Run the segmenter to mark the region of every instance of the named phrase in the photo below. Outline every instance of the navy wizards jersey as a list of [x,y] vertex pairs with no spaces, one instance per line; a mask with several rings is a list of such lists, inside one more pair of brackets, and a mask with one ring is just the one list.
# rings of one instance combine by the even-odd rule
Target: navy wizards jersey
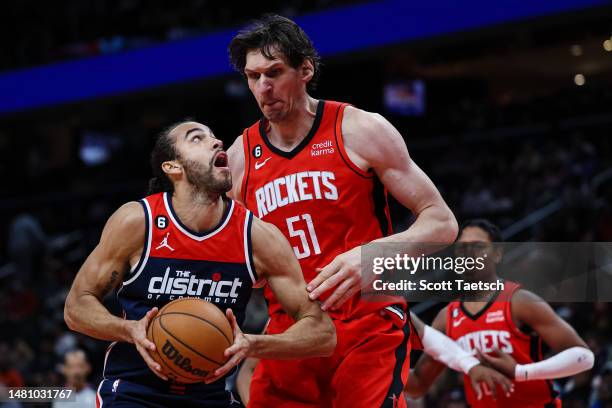
[[[219,224],[210,231],[199,233],[192,231],[179,220],[172,207],[172,193],[159,193],[140,200],[145,214],[146,230],[143,250],[139,261],[125,277],[117,296],[126,319],[137,320],[143,318],[147,311],[156,306],[160,309],[170,301],[185,297],[197,297],[215,304],[223,311],[231,307],[240,325],[244,321],[246,307],[256,278],[251,247],[251,227],[253,219],[252,213],[231,199],[226,201],[226,209]],[[104,363],[104,378],[123,380],[169,390],[177,386],[161,380],[151,372],[132,343],[114,342],[109,346]],[[222,390],[224,381],[220,380],[210,385],[201,384],[181,385],[182,392],[187,394],[216,392]]]

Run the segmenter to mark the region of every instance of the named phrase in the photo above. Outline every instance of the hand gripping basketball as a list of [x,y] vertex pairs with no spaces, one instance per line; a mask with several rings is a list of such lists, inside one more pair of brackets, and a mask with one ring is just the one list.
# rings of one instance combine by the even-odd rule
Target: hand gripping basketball
[[213,376],[204,381],[208,384],[214,382],[229,372],[234,367],[238,365],[244,358],[248,357],[251,350],[252,344],[248,336],[243,333],[240,328],[234,315],[232,310],[228,308],[226,311],[226,316],[232,326],[234,340],[233,344],[224,351],[224,356],[229,359],[225,364],[214,371]]
[[147,328],[152,320],[158,312],[158,308],[154,307],[146,313],[142,319],[138,320],[130,320],[126,321],[128,324],[127,328],[131,338],[131,342],[135,345],[137,350],[143,358],[145,362],[155,375],[162,379],[167,381],[168,379],[162,372],[160,364],[155,361],[148,352],[155,352],[156,348],[155,344],[147,338]]

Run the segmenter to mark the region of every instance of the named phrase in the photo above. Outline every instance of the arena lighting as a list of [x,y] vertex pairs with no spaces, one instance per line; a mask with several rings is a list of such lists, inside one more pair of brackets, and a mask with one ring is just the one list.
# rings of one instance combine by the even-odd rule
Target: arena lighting
[[573,56],[578,57],[582,55],[583,54],[583,50],[582,46],[578,44],[575,44],[570,47],[570,52]]
[[610,52],[612,51],[612,40],[610,39],[606,39],[603,43],[603,47],[605,51]]
[[578,86],[583,86],[585,83],[586,82],[585,77],[583,74],[576,74],[574,77],[574,83]]

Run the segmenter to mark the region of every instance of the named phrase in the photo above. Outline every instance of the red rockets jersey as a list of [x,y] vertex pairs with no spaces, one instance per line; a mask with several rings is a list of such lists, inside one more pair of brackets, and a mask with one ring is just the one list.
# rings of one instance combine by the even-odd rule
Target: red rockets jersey
[[[266,133],[268,123],[264,118],[243,132],[245,167],[241,191],[243,202],[258,217],[277,226],[289,240],[300,263],[306,283],[310,281],[317,275],[316,268],[322,268],[332,261],[337,255],[390,233],[391,229],[385,189],[373,172],[363,171],[350,160],[344,148],[341,128],[344,110],[347,104],[320,100],[313,126],[303,141],[290,152],[282,151],[271,144]],[[392,304],[405,303],[401,298],[391,299],[387,302],[360,301],[360,294],[356,294],[337,311],[329,313],[335,318],[344,318],[362,315]],[[265,292],[271,314],[280,311],[280,307],[267,286]],[[322,298],[329,296],[330,290]]]
[[[126,319],[139,320],[153,307],[161,308],[170,301],[185,297],[198,297],[214,304],[224,311],[231,307],[237,318],[238,323],[242,324],[256,275],[253,263],[251,241],[252,213],[233,200],[228,200],[225,211],[218,225],[209,231],[199,233],[191,230],[180,221],[173,208],[171,193],[158,193],[140,200],[145,216],[145,238],[140,260],[125,277],[117,296]],[[130,378],[140,383],[157,384],[159,380],[150,370],[132,344],[119,342],[110,346],[105,359],[104,378],[115,377],[125,379]],[[187,389],[201,390],[205,388],[203,383],[198,385],[188,385]]]
[[[504,281],[504,290],[496,293],[482,310],[473,316],[460,301],[451,302],[447,307],[446,334],[458,343],[462,348],[473,352],[477,349],[484,353],[491,353],[496,348],[511,355],[520,364],[527,364],[541,360],[541,338],[536,335],[529,335],[518,328],[513,321],[511,313],[511,299],[514,292],[521,287],[518,283]],[[469,376],[464,376],[464,385],[468,404],[472,407],[528,408],[533,407],[555,406],[556,393],[553,389],[550,381],[540,380],[521,382],[514,382],[515,390],[508,399],[502,392],[497,392],[497,401],[493,400],[488,390],[479,402],[470,384]]]

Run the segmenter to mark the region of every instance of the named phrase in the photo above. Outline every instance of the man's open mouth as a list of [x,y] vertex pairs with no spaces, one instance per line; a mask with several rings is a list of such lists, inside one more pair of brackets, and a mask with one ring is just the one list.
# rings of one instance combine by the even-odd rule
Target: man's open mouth
[[228,167],[228,160],[227,153],[223,152],[219,152],[221,153],[218,153],[214,161],[213,165],[216,167],[224,167],[222,168]]

